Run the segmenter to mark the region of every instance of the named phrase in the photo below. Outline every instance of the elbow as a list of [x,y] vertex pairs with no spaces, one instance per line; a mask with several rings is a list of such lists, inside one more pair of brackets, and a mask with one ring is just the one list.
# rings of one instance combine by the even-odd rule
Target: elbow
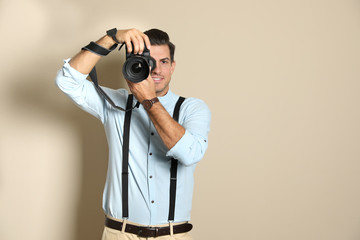
[[56,76],[55,81],[55,85],[59,88],[61,89],[61,70],[59,70]]
[[166,155],[173,158],[178,160],[182,164],[185,166],[191,166],[197,163],[202,159],[205,154],[208,144],[207,139],[205,135],[196,134],[186,131],[184,136],[179,140],[175,146],[168,151]]
[[66,92],[66,91],[68,87],[66,85],[66,78],[63,73],[63,71],[64,70],[60,69],[57,74],[55,80],[55,84],[62,92]]
[[207,144],[207,140],[205,139],[196,139],[193,144],[190,146],[188,148],[184,155],[179,159],[178,160],[185,166],[191,166],[201,161],[201,160],[204,156],[208,145]]

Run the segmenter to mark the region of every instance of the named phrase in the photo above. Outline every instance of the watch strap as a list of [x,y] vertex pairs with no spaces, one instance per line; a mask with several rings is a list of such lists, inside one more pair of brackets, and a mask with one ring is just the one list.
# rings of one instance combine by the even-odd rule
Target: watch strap
[[152,104],[157,103],[155,102],[159,102],[159,100],[156,96],[155,98],[151,99],[150,100]]
[[154,103],[155,104],[157,102],[159,102],[159,99],[156,97],[152,99],[146,99],[142,101],[142,104],[145,109],[146,110],[150,110]]

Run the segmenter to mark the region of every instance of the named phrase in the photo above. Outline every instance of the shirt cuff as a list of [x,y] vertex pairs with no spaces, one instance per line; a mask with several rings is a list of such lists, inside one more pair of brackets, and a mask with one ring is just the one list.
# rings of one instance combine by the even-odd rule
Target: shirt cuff
[[179,141],[167,152],[166,156],[174,158],[180,161],[183,159],[188,151],[188,149],[192,146],[194,139],[191,134],[187,131],[185,131],[185,133]]
[[64,65],[62,70],[65,77],[69,77],[76,81],[77,82],[82,82],[87,78],[88,74],[84,74],[78,71],[72,67],[71,67],[69,63],[70,59],[71,58],[64,60]]

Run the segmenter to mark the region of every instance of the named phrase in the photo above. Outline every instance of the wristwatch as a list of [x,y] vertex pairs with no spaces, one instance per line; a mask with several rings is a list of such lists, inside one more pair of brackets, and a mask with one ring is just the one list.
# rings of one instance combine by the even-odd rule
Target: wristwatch
[[150,99],[147,99],[143,100],[141,104],[143,105],[144,109],[148,111],[149,110],[151,109],[152,105],[156,103],[157,102],[159,102],[159,100],[156,96],[155,98],[148,100]]
[[121,43],[117,40],[116,36],[117,30],[118,29],[114,28],[109,30],[105,33],[109,36],[112,37],[113,40],[118,44],[119,44]]

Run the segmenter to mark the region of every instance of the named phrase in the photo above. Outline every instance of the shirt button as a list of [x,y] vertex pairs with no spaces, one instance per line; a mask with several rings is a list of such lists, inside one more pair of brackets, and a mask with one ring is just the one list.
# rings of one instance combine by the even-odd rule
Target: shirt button
[[150,157],[152,154],[153,153],[149,153]]
[[151,135],[154,136],[154,132],[151,132]]
[[152,200],[151,203],[154,203],[154,200]]
[[149,176],[150,180],[153,176]]

